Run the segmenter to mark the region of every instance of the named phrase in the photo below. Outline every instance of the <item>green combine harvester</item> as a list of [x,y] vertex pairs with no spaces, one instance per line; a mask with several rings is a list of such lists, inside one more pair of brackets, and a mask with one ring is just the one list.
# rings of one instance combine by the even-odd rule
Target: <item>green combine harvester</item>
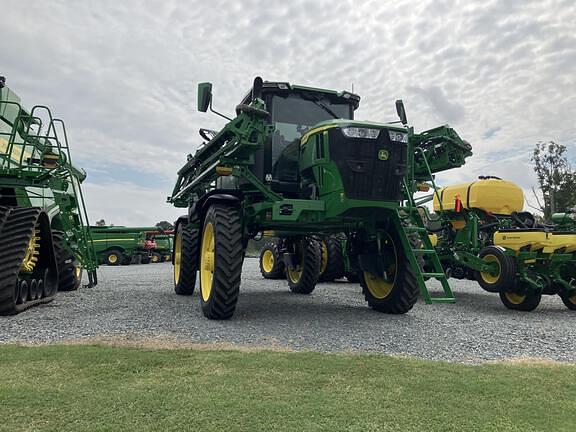
[[447,275],[454,278],[476,280],[483,289],[492,293],[498,293],[503,304],[511,310],[532,311],[539,305],[543,294],[558,295],[569,309],[576,310],[576,231],[573,216],[565,213],[552,215],[556,225],[539,224],[531,213],[523,211],[524,203],[523,189],[513,183],[496,177],[484,176],[476,181],[448,186],[440,189],[420,201],[433,200],[435,215],[427,215],[430,233],[437,239],[436,250]]
[[103,227],[93,226],[90,229],[99,263],[111,266],[137,264],[147,264],[151,262],[154,256],[153,251],[156,247],[156,243],[153,239],[153,235],[158,232],[158,228],[152,227],[101,226]]
[[[169,202],[187,210],[187,214],[176,221],[173,259],[175,292],[186,296],[194,292],[197,270],[199,274],[202,312],[210,319],[227,319],[233,315],[239,294],[244,253],[249,240],[271,230],[283,238],[281,254],[285,264],[289,288],[294,293],[311,294],[320,275],[321,247],[318,238],[345,232],[348,239],[346,253],[358,274],[366,301],[376,311],[395,314],[406,313],[413,307],[420,292],[426,303],[455,301],[412,196],[422,179],[431,179],[434,172],[462,166],[472,147],[447,126],[415,135],[408,126],[402,101],[397,101],[396,106],[401,122],[381,123],[353,120],[360,98],[356,94],[294,85],[284,82],[264,82],[257,77],[252,88],[236,108],[236,115],[218,132],[200,128],[200,134],[205,142],[178,172],[178,178]],[[198,107],[203,113],[212,108],[212,84],[202,82],[198,87]],[[425,284],[427,277],[440,280],[444,293],[439,296],[431,296]],[[430,271],[422,271],[420,265],[423,257],[428,257],[434,265]]]
[[173,241],[173,231],[169,230],[169,231],[160,232],[160,231],[154,234],[154,238],[156,245],[152,252],[152,256],[151,261],[152,263],[172,261]]
[[37,304],[51,301],[59,290],[76,290],[82,281],[82,268],[87,271],[88,287],[97,284],[97,262],[90,233],[84,228],[88,226],[88,219],[80,185],[86,177],[85,172],[72,165],[65,126],[62,120],[54,118],[46,106],[38,105],[27,111],[22,106],[19,97],[6,86],[5,79],[0,76],[0,242],[2,249],[0,256],[0,314],[15,314]]

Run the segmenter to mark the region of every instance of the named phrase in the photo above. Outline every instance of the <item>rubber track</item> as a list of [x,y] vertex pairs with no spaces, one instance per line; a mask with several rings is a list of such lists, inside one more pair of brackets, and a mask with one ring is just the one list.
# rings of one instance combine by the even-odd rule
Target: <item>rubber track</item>
[[179,284],[174,287],[176,294],[181,295],[189,295],[193,294],[195,288],[198,265],[199,235],[199,231],[196,229],[192,230],[182,225],[182,245],[181,266]]
[[344,261],[342,247],[340,242],[337,238],[330,236],[323,239],[327,247],[328,255],[327,265],[324,272],[320,276],[319,281],[324,282],[330,282],[343,277],[344,273]]
[[211,295],[208,301],[202,304],[203,314],[210,319],[229,319],[234,313],[239,296],[243,259],[242,226],[239,210],[234,207],[221,204],[213,204],[207,212],[206,220],[211,220],[214,225],[215,242],[214,275]]
[[34,234],[36,223],[41,212],[40,208],[31,207],[21,208],[0,207],[0,221],[3,221],[0,233],[0,244],[2,248],[0,254],[0,315],[5,315],[14,314],[40,303],[45,303],[53,299],[54,295],[35,300],[32,300],[20,305],[15,305],[14,292],[14,288],[17,282],[21,263],[24,258],[27,246],[31,238]]
[[76,279],[75,268],[75,258],[66,248],[62,246],[62,242],[64,242],[64,233],[61,231],[53,230],[52,235],[58,270],[59,279],[58,282],[58,291],[73,291],[78,289],[80,282]]
[[[260,255],[260,271],[263,278],[276,280],[279,279],[284,279],[286,276],[285,271],[285,267],[283,259],[280,255],[279,245],[278,241],[269,241],[264,247]],[[272,270],[268,273],[265,272],[262,265],[263,254],[267,249],[271,250],[274,256],[274,265]]]
[[307,237],[302,240],[304,243],[304,264],[302,274],[299,282],[295,285],[288,276],[287,278],[290,290],[295,293],[300,294],[311,294],[315,288],[318,281],[321,262],[321,247],[319,241],[311,237]]

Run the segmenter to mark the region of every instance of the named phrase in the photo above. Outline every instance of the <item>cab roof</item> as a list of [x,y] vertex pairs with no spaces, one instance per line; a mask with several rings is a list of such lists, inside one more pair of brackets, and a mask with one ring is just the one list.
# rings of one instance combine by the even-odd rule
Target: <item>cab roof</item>
[[[358,108],[361,97],[359,95],[346,91],[338,91],[298,85],[293,85],[287,82],[276,82],[264,81],[262,88],[262,93],[274,93],[280,95],[294,93],[317,93],[333,101],[337,101],[341,103],[349,103],[353,106],[354,110]],[[241,104],[249,104],[252,100],[252,87],[250,89],[242,100]]]

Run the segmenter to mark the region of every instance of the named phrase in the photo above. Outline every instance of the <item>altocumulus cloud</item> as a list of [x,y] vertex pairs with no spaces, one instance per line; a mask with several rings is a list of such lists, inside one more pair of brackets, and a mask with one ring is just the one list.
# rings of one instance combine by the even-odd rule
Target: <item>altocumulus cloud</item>
[[199,81],[212,80],[215,85],[215,107],[230,113],[255,76],[337,89],[352,88],[363,96],[358,119],[395,120],[393,101],[403,97],[412,124],[419,130],[450,122],[474,147],[475,155],[464,169],[438,176],[442,182],[465,180],[484,173],[509,178],[528,188],[536,181],[527,166],[530,149],[537,140],[553,139],[575,147],[576,77],[575,1],[422,1],[418,2],[302,1],[251,0],[239,2],[217,1],[102,1],[94,2],[3,0],[0,35],[0,72],[27,103],[46,103],[68,123],[75,161],[89,172],[86,188],[92,219],[103,218],[115,224],[149,224],[162,219],[173,219],[180,213],[163,202],[174,184],[176,170],[201,141],[197,134],[198,127],[219,128],[223,123],[218,117],[195,113],[195,87]]

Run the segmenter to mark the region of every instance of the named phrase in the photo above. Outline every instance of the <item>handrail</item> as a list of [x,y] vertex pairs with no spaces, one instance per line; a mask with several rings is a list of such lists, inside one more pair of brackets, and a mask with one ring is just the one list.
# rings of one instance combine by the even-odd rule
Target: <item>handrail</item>
[[441,213],[442,212],[444,212],[441,197],[438,192],[438,189],[435,183],[433,174],[424,151],[421,147],[416,147],[414,150],[415,153],[420,152],[430,178],[431,183],[434,191],[433,194],[437,196],[436,197],[438,200],[439,205]]

